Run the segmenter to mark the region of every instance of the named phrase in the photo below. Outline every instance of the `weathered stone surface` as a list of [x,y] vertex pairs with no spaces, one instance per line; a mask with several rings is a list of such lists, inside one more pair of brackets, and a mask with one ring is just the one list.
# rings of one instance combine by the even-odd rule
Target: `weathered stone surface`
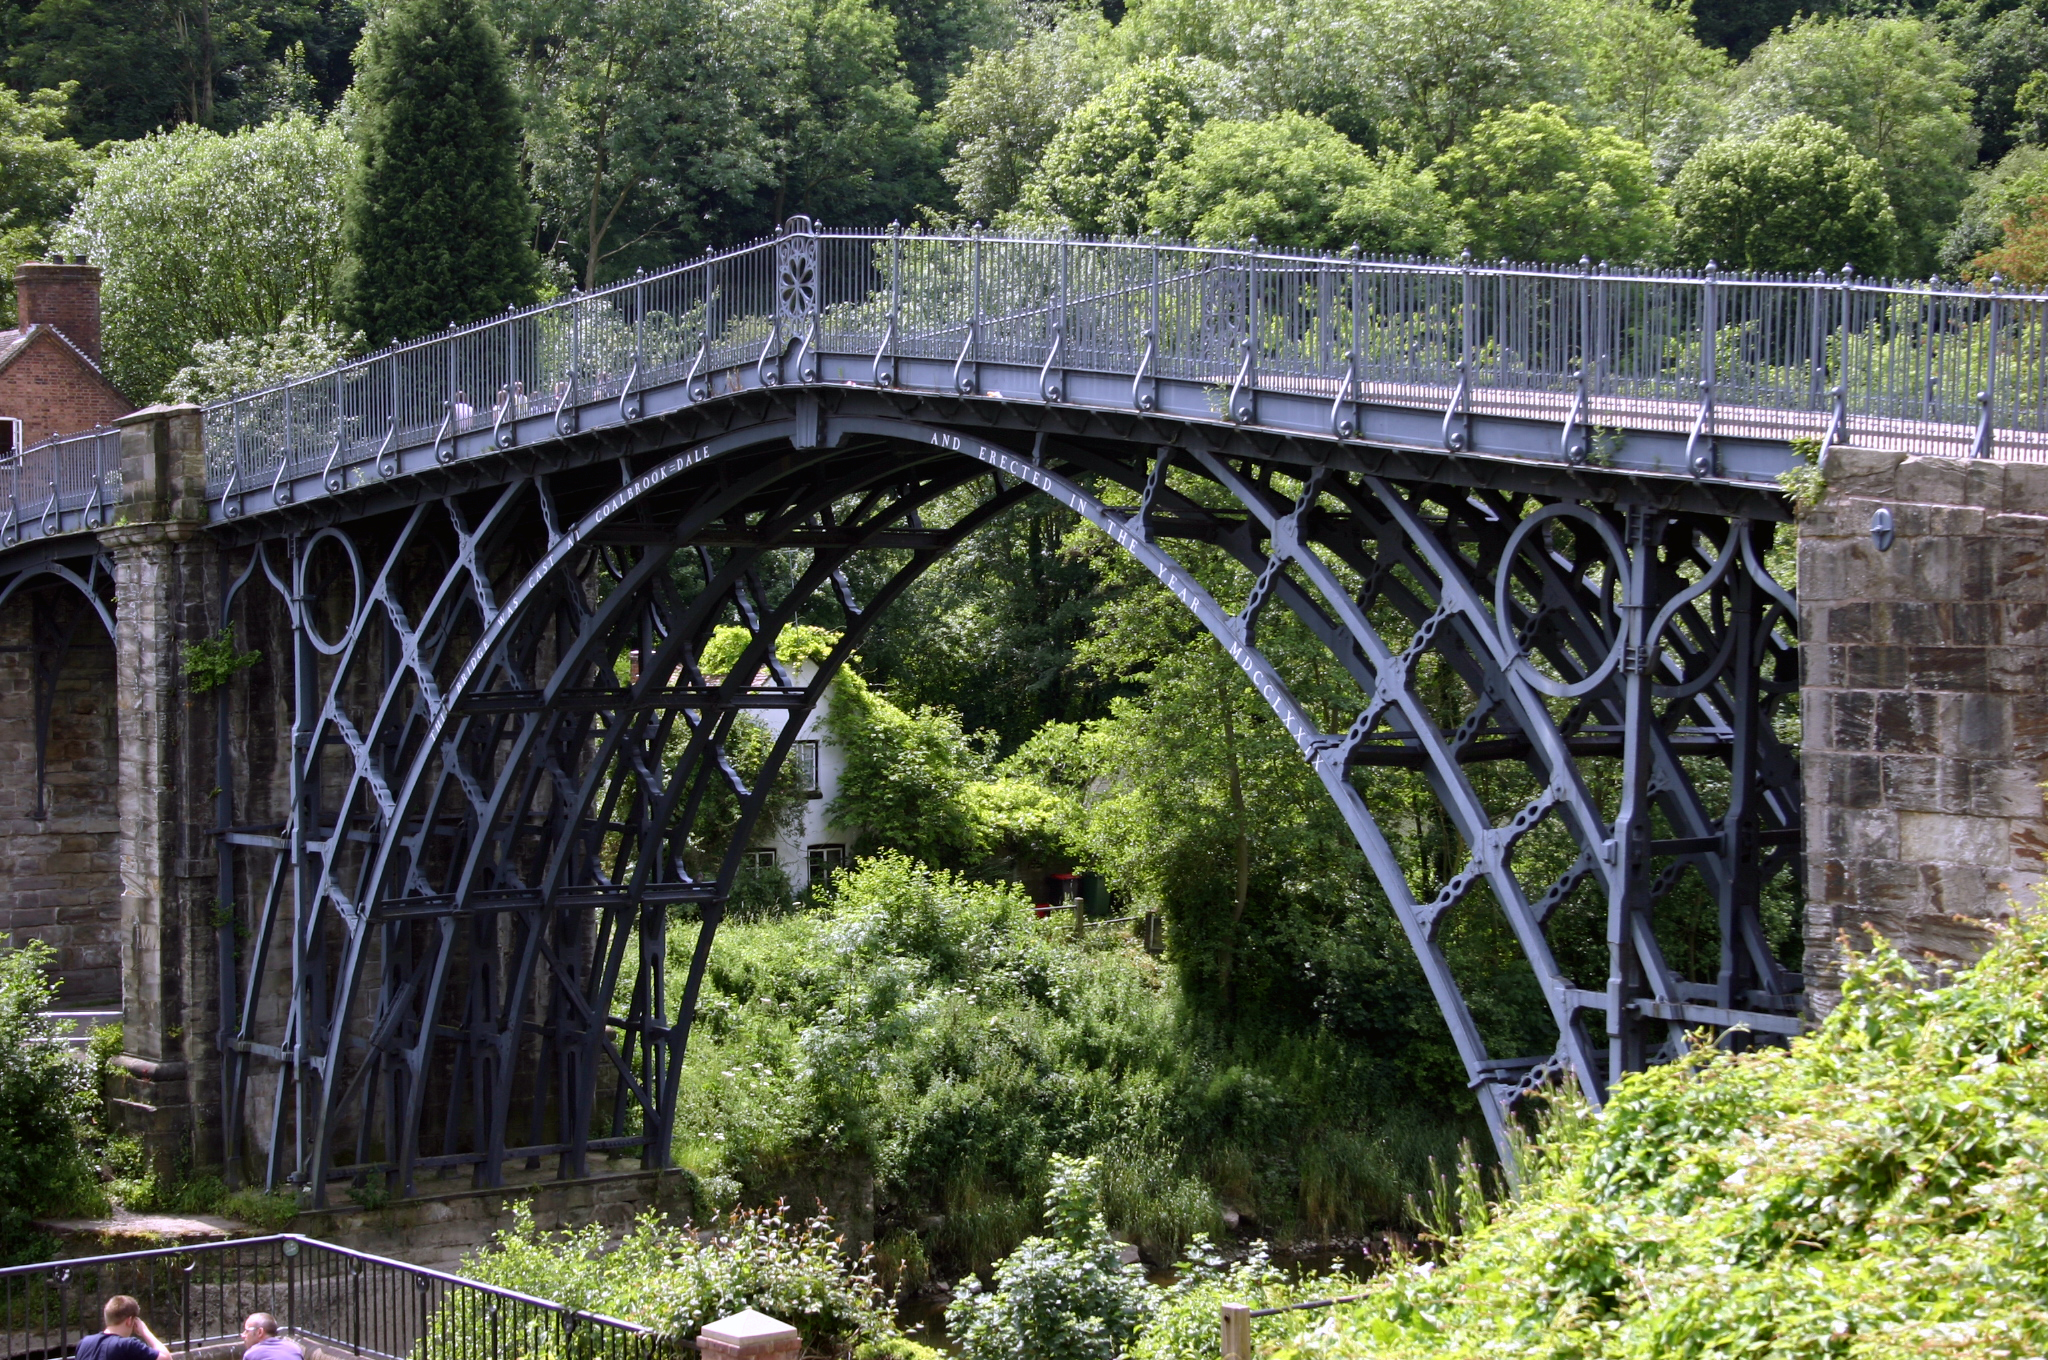
[[[117,856],[115,659],[112,639],[84,597],[69,584],[53,581],[20,591],[0,607],[0,771],[0,940],[16,946],[38,939],[55,949],[59,1005],[69,1009],[97,1009],[118,1006],[120,995]],[[37,770],[38,699],[35,672],[39,662],[53,668],[39,788]],[[35,648],[39,632],[46,641],[45,655]],[[62,648],[49,645],[65,634]]]
[[302,1212],[288,1229],[309,1237],[435,1269],[454,1271],[461,1261],[498,1232],[511,1227],[516,1206],[530,1204],[536,1225],[544,1231],[598,1224],[615,1237],[622,1236],[635,1218],[650,1210],[680,1224],[695,1212],[689,1175],[680,1171],[643,1171],[491,1190],[459,1189],[369,1210],[347,1203],[326,1210]]
[[[1983,948],[1989,924],[2007,916],[2048,870],[2042,782],[2048,775],[2048,504],[2048,468],[1836,449],[1825,460],[1828,494],[1800,526],[1799,578],[1804,647],[1802,763],[1807,807],[1807,977],[1814,1014],[1825,1014],[1838,994],[1844,950],[1860,947],[1866,929],[1883,933],[1932,969],[1966,963]],[[1889,552],[1877,552],[1868,532],[1873,510],[1890,509],[1897,536]]]
[[124,482],[120,522],[100,534],[114,559],[119,608],[116,623],[120,915],[124,1048],[111,1094],[126,1127],[142,1138],[160,1172],[219,1164],[220,1142],[216,929],[212,923],[216,869],[208,791],[213,785],[214,706],[189,693],[182,674],[182,647],[210,635],[220,590],[218,550],[205,531],[203,428],[198,407],[157,407],[121,419]]

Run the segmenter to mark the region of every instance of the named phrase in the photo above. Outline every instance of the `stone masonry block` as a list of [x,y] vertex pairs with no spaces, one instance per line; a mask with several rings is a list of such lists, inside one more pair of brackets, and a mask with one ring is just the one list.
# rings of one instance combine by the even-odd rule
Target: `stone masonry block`
[[[1914,720],[1923,724],[1926,733],[1942,753],[1964,758],[2004,760],[2014,758],[2017,701],[1983,693],[1951,693],[1939,695],[1913,695],[1914,700],[1934,699],[1930,712],[1926,705],[1915,705],[1919,710]],[[2043,720],[2048,723],[2048,711],[2043,711]]]
[[1811,610],[1811,618],[1804,618],[1808,611],[1801,611],[1810,633],[1802,640],[1807,643],[1866,644],[1876,641],[1877,606],[1870,601],[1854,601]]
[[[1931,812],[1903,812],[1896,814],[1897,856],[1905,861],[1925,864],[1956,862],[1988,867],[2008,864],[2010,857],[2009,837],[2003,819]],[[1883,843],[1873,843],[1873,850],[1859,852],[1883,854]],[[1860,853],[1847,846],[1844,853]]]
[[[1960,814],[1970,811],[1971,764],[1965,761],[1934,756],[1882,756],[1882,788],[1878,797],[1884,805],[1900,811]],[[1858,758],[1837,756],[1836,760],[1853,760]]]
[[[1874,744],[1876,751],[1932,754],[1943,750],[1939,723],[1943,697],[1927,693],[1906,693],[1893,691],[1877,693],[1874,707]],[[1958,706],[1965,700],[1979,696],[1955,696]],[[1837,749],[1849,749],[1847,743],[1841,743]],[[1981,754],[1974,749],[1966,754]]]
[[[1963,506],[1973,504],[1968,466],[1960,460],[1940,458],[1907,458],[1899,464],[1894,475],[1894,494],[1900,502],[1917,505]],[[1990,503],[2002,504],[2002,483],[1999,498]],[[1980,506],[1985,503],[1978,499],[1975,503]]]
[[1831,492],[1839,488],[1844,494],[1887,496],[1894,494],[1896,470],[1907,460],[1904,454],[1891,451],[1836,446],[1828,450],[1822,459],[1822,471]]
[[2007,511],[2038,515],[2048,509],[2048,464],[2024,463],[2017,462],[2006,465],[2002,506]]

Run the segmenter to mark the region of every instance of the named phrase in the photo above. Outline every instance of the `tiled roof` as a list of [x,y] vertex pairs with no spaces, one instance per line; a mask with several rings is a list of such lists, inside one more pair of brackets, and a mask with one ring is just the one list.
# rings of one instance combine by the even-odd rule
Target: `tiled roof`
[[60,330],[43,323],[35,323],[26,328],[18,328],[0,332],[0,370],[4,370],[13,360],[26,350],[31,341],[40,333],[48,334],[60,343],[94,374],[105,378],[102,369]]

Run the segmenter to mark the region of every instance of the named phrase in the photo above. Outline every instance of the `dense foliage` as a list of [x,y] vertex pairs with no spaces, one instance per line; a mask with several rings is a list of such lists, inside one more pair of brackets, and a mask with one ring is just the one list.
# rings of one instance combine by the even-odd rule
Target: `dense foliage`
[[1054,1158],[1045,1199],[1046,1235],[1027,1239],[995,1269],[990,1289],[985,1292],[971,1279],[947,1311],[949,1331],[965,1360],[1114,1360],[1125,1354],[1156,1300],[1140,1266],[1121,1264],[1118,1245],[1108,1234],[1094,1182],[1101,1170],[1095,1161]]
[[[36,90],[25,97],[0,87],[0,267],[11,277],[14,264],[41,254],[47,248],[50,229],[68,212],[90,174],[86,157],[75,141],[63,134],[67,102],[76,87]],[[14,325],[16,299],[11,290],[0,290],[0,323]]]
[[112,380],[134,399],[151,399],[181,369],[193,362],[195,345],[273,333],[295,314],[315,323],[329,316],[340,249],[343,190],[348,166],[348,145],[339,126],[300,114],[223,136],[191,124],[107,148],[77,206],[54,239],[57,250],[85,256],[102,267],[105,367]]
[[1771,125],[1761,137],[1725,137],[1710,143],[1680,171],[1673,190],[1680,223],[1678,242],[1686,253],[1716,261],[1723,268],[1805,274],[1833,269],[1841,259],[1881,264],[1891,259],[1897,226],[1877,163],[1857,152],[1841,129],[1798,113]]
[[531,242],[531,214],[518,160],[519,115],[500,38],[472,0],[393,0],[365,33],[357,91],[361,108],[354,131],[359,150],[343,232],[347,255],[339,272],[337,310],[345,325],[379,342],[416,336],[534,301],[540,275]]
[[[732,1211],[700,1233],[691,1223],[672,1224],[652,1213],[640,1217],[615,1245],[601,1224],[549,1233],[537,1229],[529,1202],[515,1203],[513,1224],[462,1263],[464,1277],[653,1328],[687,1346],[705,1324],[750,1308],[797,1327],[811,1355],[843,1354],[865,1345],[867,1355],[888,1354],[899,1335],[865,1252],[850,1256],[845,1240],[824,1216],[798,1217],[786,1207]],[[475,1319],[466,1310],[428,1323],[458,1350]],[[544,1348],[524,1354],[531,1360],[558,1353]]]
[[[1056,1156],[1104,1155],[1102,1190],[1110,1225],[1166,1261],[1197,1233],[1217,1230],[1222,1206],[1275,1228],[1361,1229],[1394,1213],[1448,1136],[1400,1112],[1385,1075],[1398,1055],[1371,1053],[1314,1033],[1238,1035],[1182,1003],[1177,981],[1126,938],[1099,932],[1076,942],[1064,918],[1040,921],[1013,886],[969,881],[892,855],[868,860],[836,878],[828,903],[810,912],[722,928],[706,980],[680,1099],[678,1157],[721,1193],[760,1202],[850,1173],[873,1175],[877,1239],[898,1284],[929,1268],[955,1272],[999,1258],[1035,1229]],[[694,927],[676,924],[670,951],[680,959],[694,945]]]
[[2013,1356],[2039,1354],[2048,1340],[2048,1237],[2042,1168],[2048,1161],[2048,916],[2025,917],[1976,967],[1942,990],[1925,990],[1911,966],[1880,942],[1846,980],[1841,1003],[1816,1033],[1780,1050],[1735,1055],[1703,1046],[1684,1061],[1623,1080],[1600,1116],[1563,1105],[1530,1159],[1520,1193],[1495,1212],[1470,1202],[1446,1263],[1400,1270],[1375,1284],[1371,1300],[1284,1339],[1275,1323],[1261,1341],[1275,1355],[1609,1357]]
[[79,1207],[95,1207],[99,1188],[84,1142],[92,1121],[92,1068],[70,1056],[55,1038],[55,1026],[38,1014],[53,1007],[56,987],[45,972],[53,952],[39,941],[17,949],[0,947],[0,1264],[10,1263],[38,1245],[33,1219]]

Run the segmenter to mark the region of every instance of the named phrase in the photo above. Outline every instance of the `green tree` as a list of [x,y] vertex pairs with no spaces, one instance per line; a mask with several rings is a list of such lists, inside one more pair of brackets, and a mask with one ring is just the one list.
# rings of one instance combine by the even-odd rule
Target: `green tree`
[[942,174],[953,190],[960,214],[969,221],[993,222],[1018,203],[1045,150],[1067,116],[1094,92],[1093,72],[1084,52],[1085,36],[1101,26],[1099,21],[1070,14],[1054,25],[1031,32],[1010,48],[979,52],[952,82],[937,109],[938,124],[954,148]]
[[[37,256],[47,248],[53,227],[69,210],[91,176],[88,159],[74,141],[63,135],[67,104],[76,87],[68,83],[59,89],[37,90],[24,97],[0,86],[0,268],[10,278],[15,264]],[[0,324],[15,325],[16,300],[10,288],[0,298]]]
[[1384,92],[1385,119],[1379,138],[1427,163],[1467,135],[1486,112],[1567,96],[1573,76],[1569,57],[1576,40],[1571,9],[1539,0],[1365,0],[1365,44],[1358,56],[1374,73]]
[[55,989],[45,972],[54,952],[37,940],[19,949],[0,946],[0,1263],[15,1263],[37,1238],[32,1220],[41,1214],[91,1207],[101,1196],[80,1136],[91,1124],[90,1069],[68,1057],[43,1013],[55,1005]]
[[2048,23],[2034,5],[2023,4],[1988,17],[1973,17],[1951,28],[1966,67],[1963,79],[1975,95],[1971,116],[1983,135],[1979,154],[1987,160],[1997,160],[2023,140],[2039,140],[2034,121],[2019,104],[2020,92],[2048,66]]
[[192,348],[192,362],[179,370],[165,386],[167,400],[206,404],[236,393],[259,390],[302,374],[314,373],[337,365],[364,346],[362,333],[346,334],[336,322],[310,323],[296,312],[287,314],[277,330],[261,336],[236,336],[226,340],[196,342]]
[[765,185],[750,214],[736,213],[732,226],[761,232],[799,212],[840,225],[885,215],[905,216],[924,198],[936,197],[938,153],[935,131],[920,118],[917,96],[902,68],[895,16],[867,0],[753,0],[726,19],[739,27],[743,49],[754,57],[757,89],[752,116],[760,129],[768,168]]
[[500,37],[472,0],[395,0],[366,31],[362,47],[356,137],[361,147],[342,235],[347,257],[339,275],[339,312],[345,325],[364,332],[373,344],[415,336],[534,300],[539,268],[531,240],[532,212],[520,175],[518,110]]
[[1444,154],[1434,168],[1478,257],[1566,263],[1584,257],[1627,264],[1657,257],[1669,242],[1670,221],[1664,192],[1656,183],[1647,146],[1623,138],[1610,127],[1579,127],[1557,106],[1540,103],[1524,110],[1491,112],[1482,118],[1467,139]]
[[111,148],[53,243],[60,251],[85,255],[102,267],[105,366],[113,381],[137,401],[154,400],[172,375],[192,361],[194,343],[271,334],[295,313],[311,326],[330,320],[349,150],[341,129],[303,116],[221,136],[190,125]]
[[1958,271],[1972,259],[1997,249],[2003,242],[2004,224],[2011,219],[2026,219],[2028,201],[2048,192],[2048,148],[2031,144],[2017,145],[1996,164],[1973,177],[1973,187],[1942,246],[1940,261],[1945,270]]
[[1674,248],[1681,259],[1697,265],[1713,259],[1725,268],[1803,273],[1818,269],[1832,272],[1847,263],[1866,273],[1883,272],[1891,262],[1896,228],[1879,166],[1856,152],[1842,130],[1797,114],[1771,126],[1761,137],[1727,137],[1708,144],[1682,169],[1673,186],[1672,205],[1678,222]]
[[1911,275],[1928,273],[1967,192],[1979,136],[1969,117],[1973,93],[1963,81],[1965,69],[1952,47],[1930,23],[1913,17],[1801,19],[1757,49],[1742,69],[1742,88],[1732,112],[1738,129],[1754,136],[1786,116],[1803,113],[1843,129],[1857,151],[1878,163],[1901,232],[1896,264]]
[[904,69],[922,106],[931,107],[945,95],[951,79],[965,66],[972,52],[1003,47],[1016,36],[1011,8],[994,0],[884,0],[884,6],[895,20],[895,31]]
[[1242,242],[1255,235],[1261,243],[1290,248],[1339,249],[1354,242],[1369,252],[1436,255],[1455,248],[1455,222],[1433,176],[1399,155],[1370,156],[1322,120],[1297,113],[1284,113],[1262,121],[1211,121],[1194,134],[1187,157],[1163,169],[1148,198],[1148,225],[1169,235],[1213,243]]
[[722,199],[744,199],[771,173],[759,130],[748,118],[749,74],[719,11],[697,0],[504,0],[495,13],[511,50],[524,103],[525,150],[545,232],[586,289],[622,272],[633,259],[656,265],[710,243],[706,214]]
[[1655,147],[1678,127],[1699,123],[1719,101],[1730,66],[1725,54],[1695,37],[1691,0],[1620,0],[1590,7],[1581,53],[1585,101],[1591,121],[1613,125],[1624,138]]
[[966,789],[980,764],[953,713],[927,708],[906,712],[871,690],[858,674],[848,668],[834,681],[823,726],[839,748],[844,759],[836,795],[826,812],[832,822],[862,830],[856,853],[897,850],[933,866],[957,866],[977,850],[980,837]]
[[1188,151],[1199,116],[1193,83],[1182,62],[1145,62],[1116,76],[1101,93],[1078,108],[1060,124],[1022,198],[1025,209],[1059,219],[1079,233],[1135,235],[1144,227],[1148,196],[1156,176]]

